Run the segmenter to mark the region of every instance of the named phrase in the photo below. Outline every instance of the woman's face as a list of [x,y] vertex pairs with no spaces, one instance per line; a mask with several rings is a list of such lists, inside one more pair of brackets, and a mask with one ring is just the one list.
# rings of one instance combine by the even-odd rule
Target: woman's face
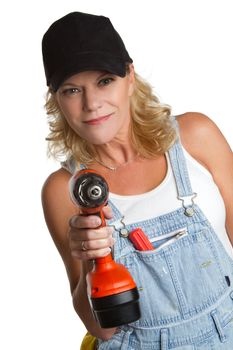
[[115,139],[124,140],[128,137],[128,133],[130,120],[130,96],[132,95],[134,86],[134,71],[132,65],[129,72],[124,78],[101,71],[90,71],[82,72],[72,76],[63,83],[56,93],[56,97],[58,104],[68,123],[73,130],[81,137],[93,144],[98,145],[107,143]]

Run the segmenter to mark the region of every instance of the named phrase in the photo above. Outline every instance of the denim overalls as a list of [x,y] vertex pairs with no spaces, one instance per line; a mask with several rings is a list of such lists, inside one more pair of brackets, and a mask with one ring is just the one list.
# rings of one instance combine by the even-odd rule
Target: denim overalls
[[[233,350],[233,262],[226,252],[224,248],[201,209],[195,203],[195,194],[192,190],[184,156],[178,140],[169,152],[169,156],[177,188],[177,195],[181,205],[179,209],[164,215],[148,220],[126,225],[129,231],[139,227],[145,232],[150,239],[155,238],[155,250],[147,251],[136,251],[128,238],[120,237],[118,229],[114,233],[117,240],[114,247],[114,259],[118,262],[124,264],[133,276],[139,291],[142,316],[138,321],[118,328],[116,334],[108,341],[99,341],[98,350],[166,350],[170,349],[181,350]],[[120,222],[122,215],[110,200],[114,216],[112,222],[116,226]]]

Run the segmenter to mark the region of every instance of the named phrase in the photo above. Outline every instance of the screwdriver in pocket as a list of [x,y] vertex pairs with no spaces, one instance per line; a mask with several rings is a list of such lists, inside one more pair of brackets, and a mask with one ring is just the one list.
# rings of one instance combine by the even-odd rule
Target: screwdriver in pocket
[[136,249],[140,251],[154,250],[154,248],[152,244],[149,240],[141,228],[137,228],[136,229],[130,232],[128,236],[128,237],[133,244]]

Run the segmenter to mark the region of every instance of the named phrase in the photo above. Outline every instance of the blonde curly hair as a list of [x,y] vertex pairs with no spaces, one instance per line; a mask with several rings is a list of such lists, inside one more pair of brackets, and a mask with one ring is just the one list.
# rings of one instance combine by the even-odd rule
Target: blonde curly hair
[[[131,124],[131,137],[134,148],[145,158],[153,158],[157,155],[165,153],[171,147],[175,141],[177,136],[171,116],[171,110],[170,106],[160,103],[158,97],[153,94],[153,90],[150,84],[135,73],[135,86],[134,91],[130,99],[130,107],[132,119]],[[83,139],[69,126],[56,101],[54,92],[49,87],[46,97],[46,102],[45,107],[47,112],[50,132],[46,139],[48,142],[48,154],[54,157],[58,160],[66,160],[72,157],[79,163],[83,163],[87,164],[92,162],[95,155],[95,150],[93,145],[89,144]],[[126,70],[129,72],[129,68]]]

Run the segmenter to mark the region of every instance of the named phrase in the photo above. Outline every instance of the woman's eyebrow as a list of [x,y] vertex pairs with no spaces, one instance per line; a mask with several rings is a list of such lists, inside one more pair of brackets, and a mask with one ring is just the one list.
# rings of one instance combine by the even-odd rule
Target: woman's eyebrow
[[[97,81],[102,78],[106,76],[112,76],[115,74],[111,73],[110,73],[106,71],[107,72],[101,72],[101,74],[96,77],[95,80],[96,81]],[[79,83],[69,82],[63,82],[65,83],[61,84],[61,87],[69,86],[73,86],[77,87],[83,85]]]
[[70,86],[79,86],[77,84],[73,83],[69,82],[71,83],[68,82],[66,83],[61,84],[61,87]]

